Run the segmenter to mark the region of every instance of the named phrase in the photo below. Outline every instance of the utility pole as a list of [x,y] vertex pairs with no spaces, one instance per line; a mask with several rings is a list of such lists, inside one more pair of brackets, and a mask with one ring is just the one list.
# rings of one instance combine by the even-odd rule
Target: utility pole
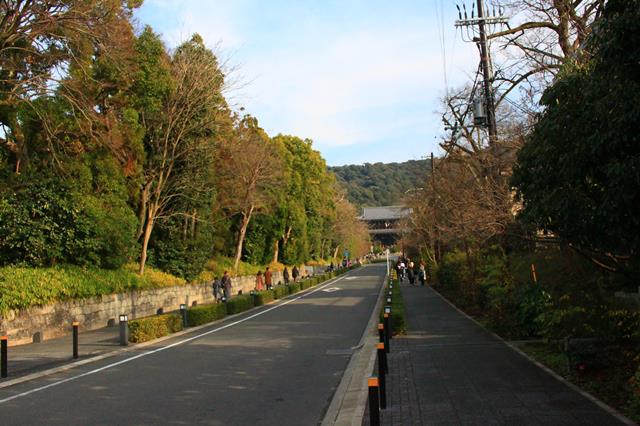
[[[507,24],[508,18],[504,17],[501,10],[499,10],[499,15],[496,15],[495,7],[492,14],[485,10],[484,0],[476,0],[476,5],[472,4],[471,12],[471,17],[468,16],[466,6],[463,4],[463,13],[458,5],[459,18],[455,23],[455,27],[464,27],[467,31],[467,41],[472,41],[476,43],[480,52],[483,78],[484,108],[486,112],[486,122],[483,123],[487,128],[489,136],[489,143],[492,147],[497,140],[497,130],[495,108],[495,103],[493,89],[493,74],[490,53],[487,40],[487,25],[500,25]],[[474,9],[477,4],[478,11],[476,19]],[[473,36],[470,35],[469,29],[472,29]]]
[[497,132],[495,114],[495,110],[493,90],[493,75],[490,56],[485,29],[484,12],[484,0],[477,0],[478,13],[479,43],[481,58],[481,65],[483,73],[484,85],[484,91],[487,114],[487,121],[489,137],[489,143],[492,147],[497,138]]

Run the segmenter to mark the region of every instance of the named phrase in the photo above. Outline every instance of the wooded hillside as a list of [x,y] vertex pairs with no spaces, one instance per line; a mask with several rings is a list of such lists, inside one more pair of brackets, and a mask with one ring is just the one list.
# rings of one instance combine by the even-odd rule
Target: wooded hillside
[[394,205],[400,203],[405,192],[410,189],[422,186],[431,169],[430,160],[410,160],[402,163],[379,163],[359,165],[349,165],[330,168],[336,175],[347,191],[348,200],[359,206],[377,206]]

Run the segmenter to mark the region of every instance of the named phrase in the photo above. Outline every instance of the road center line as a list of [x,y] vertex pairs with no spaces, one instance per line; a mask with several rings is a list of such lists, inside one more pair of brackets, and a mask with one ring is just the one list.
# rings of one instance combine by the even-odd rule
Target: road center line
[[346,273],[345,276],[337,277],[320,286],[314,290],[278,304],[277,305],[242,319],[188,338],[154,350],[145,352],[93,370],[36,388],[2,399],[0,399],[1,404],[23,397],[94,374],[98,373],[129,362],[170,349],[203,337],[226,329],[237,325],[275,310],[322,290],[326,287],[346,277]]

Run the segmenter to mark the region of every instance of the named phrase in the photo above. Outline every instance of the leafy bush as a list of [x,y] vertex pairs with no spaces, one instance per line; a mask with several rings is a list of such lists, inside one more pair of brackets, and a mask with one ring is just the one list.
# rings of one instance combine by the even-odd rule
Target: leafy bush
[[275,300],[276,299],[280,299],[287,296],[289,294],[287,286],[283,285],[279,285],[281,286],[275,286],[272,291],[273,291]]
[[139,343],[151,340],[174,333],[183,329],[182,317],[178,314],[167,314],[137,319],[129,321],[129,341],[135,343]]
[[227,312],[229,315],[245,311],[254,307],[254,301],[253,296],[249,294],[250,295],[239,295],[232,298],[226,302]]
[[196,326],[212,322],[225,317],[227,312],[227,307],[223,304],[218,303],[218,304],[199,305],[190,308],[188,312],[188,321],[190,326]]
[[300,291],[301,291],[301,283],[292,283],[287,286],[288,294],[294,294]]
[[151,244],[150,257],[150,263],[159,268],[187,280],[194,280],[203,270],[212,253],[211,252],[213,231],[212,227],[205,224],[199,226],[194,236],[189,235],[185,237],[183,233],[183,219],[174,217],[159,223],[154,232]]
[[[67,181],[55,176],[39,176],[30,180],[18,177],[15,182],[0,189],[0,265],[16,264],[34,266],[48,266],[60,263],[65,263],[114,269],[123,265],[128,259],[135,245],[135,233],[137,221],[134,213],[128,205],[126,191],[121,184],[102,182],[99,176],[109,169],[107,162],[102,162],[99,170],[94,177],[87,165],[78,164],[77,170],[70,171],[72,178]],[[101,190],[95,192],[89,183],[93,180],[99,181]]]
[[267,290],[263,291],[254,293],[253,298],[254,296],[254,305],[257,306],[261,306],[274,300],[275,298],[274,291],[272,290]]
[[186,281],[148,267],[142,277],[135,272],[137,266],[132,264],[116,270],[108,270],[67,265],[45,268],[33,268],[14,266],[0,267],[0,313],[5,313],[9,310],[23,309],[36,305],[43,305],[62,300],[84,298],[109,294],[120,293],[132,290],[140,290],[180,285],[185,285]]

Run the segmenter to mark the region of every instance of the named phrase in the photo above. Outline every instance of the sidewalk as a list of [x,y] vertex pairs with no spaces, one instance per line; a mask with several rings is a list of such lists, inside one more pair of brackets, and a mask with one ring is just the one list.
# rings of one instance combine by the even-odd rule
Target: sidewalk
[[[407,336],[392,339],[387,380],[387,409],[381,412],[381,425],[605,425],[625,424],[619,419],[580,393],[543,370],[457,310],[429,287],[415,287],[404,284],[402,288],[409,331]],[[369,424],[368,413],[363,424]]]
[[14,379],[36,372],[58,367],[72,362],[118,350],[122,348],[119,344],[119,327],[115,326],[89,331],[80,331],[78,343],[79,360],[72,360],[72,335],[46,340],[42,342],[10,347],[8,349],[8,377],[0,380],[0,387],[5,383]]

